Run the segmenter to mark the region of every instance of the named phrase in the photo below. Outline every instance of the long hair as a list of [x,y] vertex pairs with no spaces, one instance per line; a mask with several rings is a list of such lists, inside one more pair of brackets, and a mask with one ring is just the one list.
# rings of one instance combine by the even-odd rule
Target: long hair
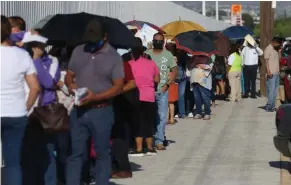
[[45,56],[46,53],[45,48],[46,44],[34,41],[26,43],[23,45],[23,47],[28,53],[29,53],[32,58],[33,56],[33,51],[32,49],[36,47],[41,49],[41,51],[42,49]]
[[11,32],[11,26],[9,21],[8,18],[2,15],[1,16],[1,43],[9,39]]
[[135,59],[133,60],[137,60],[143,55],[144,49],[144,48],[142,44],[142,40],[140,38],[136,38],[137,42],[138,42],[138,46],[137,46],[133,48],[132,49],[132,57]]
[[232,44],[231,47],[231,53],[230,51],[231,55],[233,53],[238,53],[236,54],[240,55],[239,49],[239,45],[237,42],[236,44]]

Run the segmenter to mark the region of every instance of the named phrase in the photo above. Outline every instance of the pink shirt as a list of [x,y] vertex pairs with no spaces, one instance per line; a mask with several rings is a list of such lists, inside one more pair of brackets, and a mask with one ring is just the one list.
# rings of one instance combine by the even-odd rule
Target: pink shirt
[[141,57],[136,61],[132,60],[128,62],[131,66],[135,82],[139,90],[139,96],[140,101],[151,102],[155,102],[155,90],[154,77],[155,75],[159,75],[159,71],[157,66],[154,61],[146,59],[146,58]]

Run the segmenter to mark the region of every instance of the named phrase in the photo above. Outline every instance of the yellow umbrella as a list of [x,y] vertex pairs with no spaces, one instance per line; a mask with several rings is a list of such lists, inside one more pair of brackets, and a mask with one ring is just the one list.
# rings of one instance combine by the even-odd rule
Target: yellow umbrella
[[161,29],[165,31],[168,34],[165,34],[165,37],[168,39],[172,39],[177,35],[184,32],[191,31],[196,30],[194,31],[199,31],[206,32],[207,30],[205,28],[198,24],[194,23],[190,21],[184,21],[181,20],[177,21],[171,22],[161,27]]

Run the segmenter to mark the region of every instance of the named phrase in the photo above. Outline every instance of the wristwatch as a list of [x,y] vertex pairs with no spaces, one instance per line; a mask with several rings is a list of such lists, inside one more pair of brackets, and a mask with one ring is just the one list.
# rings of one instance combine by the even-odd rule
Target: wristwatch
[[166,85],[168,89],[170,86],[171,85],[167,83]]

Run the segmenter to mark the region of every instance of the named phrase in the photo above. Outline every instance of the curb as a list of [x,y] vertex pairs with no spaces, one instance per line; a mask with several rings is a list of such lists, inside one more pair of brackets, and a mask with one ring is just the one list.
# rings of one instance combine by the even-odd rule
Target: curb
[[280,155],[280,185],[291,185],[291,159],[282,155],[281,153]]

